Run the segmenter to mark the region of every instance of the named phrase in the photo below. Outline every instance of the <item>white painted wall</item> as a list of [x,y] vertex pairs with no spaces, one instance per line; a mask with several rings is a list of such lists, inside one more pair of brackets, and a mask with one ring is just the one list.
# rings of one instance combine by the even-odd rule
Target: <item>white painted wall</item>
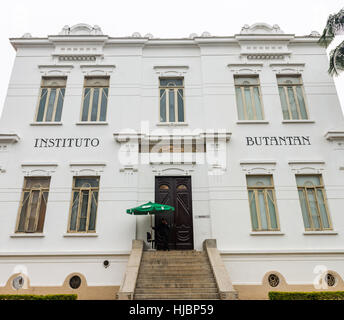
[[[227,169],[221,176],[209,176],[207,165],[194,165],[191,170],[193,193],[194,239],[195,249],[200,250],[204,239],[216,238],[220,251],[262,251],[269,252],[307,250],[316,254],[320,250],[343,250],[344,236],[344,220],[342,214],[344,203],[344,171],[339,169],[344,163],[343,148],[325,139],[324,135],[328,130],[344,130],[343,117],[333,81],[327,73],[326,51],[314,42],[294,38],[288,46],[292,53],[288,63],[305,63],[302,74],[311,123],[282,123],[282,114],[275,73],[270,66],[271,60],[257,60],[264,65],[259,73],[266,123],[260,124],[239,124],[237,118],[233,73],[227,65],[243,63],[239,44],[234,38],[222,39],[211,38],[208,42],[193,40],[148,40],[122,39],[122,43],[107,39],[103,49],[104,59],[96,63],[116,66],[110,76],[107,125],[78,125],[84,76],[79,64],[93,64],[89,62],[58,62],[74,66],[68,75],[61,125],[43,126],[32,125],[37,105],[41,78],[39,65],[53,65],[57,61],[51,57],[55,47],[46,39],[37,40],[36,44],[25,45],[17,43],[17,51],[0,125],[1,133],[15,133],[21,138],[18,143],[8,145],[7,151],[0,152],[0,255],[23,253],[37,255],[48,253],[60,255],[70,252],[78,252],[91,255],[101,252],[105,254],[126,253],[131,249],[131,239],[145,239],[150,223],[149,217],[134,217],[126,214],[125,209],[146,201],[154,200],[154,176],[156,170],[167,169],[168,165],[138,165],[138,171],[128,175],[120,171],[121,165],[118,160],[118,152],[121,146],[112,134],[128,127],[140,131],[142,120],[149,121],[151,131],[162,128],[171,131],[176,127],[158,127],[159,113],[158,75],[154,66],[187,66],[184,76],[186,121],[188,129],[226,129],[233,134],[227,145]],[[70,164],[74,162],[99,162],[105,164],[101,172],[96,237],[66,237],[73,173]],[[277,162],[271,168],[275,186],[281,230],[281,235],[252,236],[244,167],[239,163],[248,160]],[[42,162],[58,164],[52,174],[43,237],[13,237],[25,172],[21,164]],[[325,235],[305,235],[293,168],[287,162],[296,160],[323,161],[322,165],[311,165],[307,172],[321,172],[324,180],[332,223],[337,234]],[[245,278],[245,269],[248,264],[230,260],[227,264],[234,283],[257,283],[269,268],[285,270],[287,279],[295,283],[310,280],[306,270],[297,276],[292,271],[288,259],[254,261],[250,277]],[[83,261],[70,261],[65,257],[58,277],[42,281],[41,264],[46,259],[42,256],[39,261],[31,261],[33,278],[32,284],[59,285],[68,272],[84,272],[89,284],[104,285],[108,278],[94,276],[94,268],[85,266]],[[101,140],[98,148],[34,148],[34,138],[96,137]],[[245,136],[291,136],[295,135],[310,136],[312,146],[246,146]],[[3,257],[0,269],[0,286],[6,282],[15,263]],[[118,283],[123,271],[121,266],[108,283]],[[68,42],[75,46],[92,46],[92,42],[73,42],[72,37]],[[332,266],[339,272],[342,265],[337,263]],[[300,261],[304,271],[309,265]],[[18,259],[18,263],[26,263],[24,259]],[[36,39],[26,39],[28,43]],[[186,165],[178,165],[181,170]]]

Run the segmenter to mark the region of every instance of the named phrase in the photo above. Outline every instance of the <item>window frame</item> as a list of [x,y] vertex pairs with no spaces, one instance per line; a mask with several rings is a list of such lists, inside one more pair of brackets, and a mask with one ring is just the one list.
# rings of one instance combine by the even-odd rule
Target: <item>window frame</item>
[[[67,77],[65,76],[43,76],[41,79],[41,83],[38,97],[38,101],[34,118],[34,122],[37,123],[47,123],[60,122],[61,120],[55,120],[57,107],[59,96],[61,93],[61,89],[65,89],[63,96],[62,104],[61,117],[62,119],[62,114],[65,97],[66,93],[67,81]],[[52,118],[51,120],[46,120],[46,118],[51,91],[51,89],[56,89],[55,101],[54,102]],[[38,121],[38,114],[39,112],[43,89],[47,89],[45,105],[44,106],[44,110],[43,117],[42,121]],[[64,86],[62,85],[44,85],[44,81],[50,79],[58,79],[63,80],[65,81]]]
[[[283,120],[292,120],[296,121],[298,120],[302,121],[311,119],[309,117],[308,105],[306,100],[306,96],[303,83],[302,76],[299,74],[282,74],[280,75],[276,75],[277,80],[278,90],[279,92],[279,88],[282,87],[286,98],[287,107],[288,111],[289,118],[287,119],[284,118],[283,110],[282,101],[280,93],[279,94],[282,112]],[[293,89],[293,94],[296,105],[297,110],[298,118],[296,119],[292,117],[291,105],[289,99],[287,87],[289,87],[290,85]],[[301,113],[299,102],[297,96],[296,89],[295,89],[298,85],[301,89],[302,94],[305,107],[306,117],[305,119],[302,118]],[[286,77],[293,78],[297,78],[299,81],[299,83],[285,84],[281,84],[278,82],[278,78],[288,78]]]
[[[32,233],[43,233],[45,217],[47,209],[49,194],[50,189],[51,177],[43,176],[30,176],[28,177],[24,177],[24,180],[17,217],[15,229],[15,233],[23,234]],[[33,197],[35,191],[39,191],[38,201],[35,214],[34,231],[28,231],[30,217],[31,215],[31,209]],[[27,187],[27,181],[31,179],[33,180],[44,179],[48,180],[48,187]],[[25,214],[24,231],[18,230],[20,225],[21,217],[22,210],[23,210],[25,195],[28,191],[29,193],[27,202],[27,206]],[[42,198],[44,197],[44,193],[48,193],[46,200],[44,212],[41,212],[41,208]],[[37,230],[39,221],[41,218],[43,219],[42,224],[42,230]]]
[[[100,176],[73,176],[72,188],[70,206],[69,213],[67,233],[96,233],[97,217],[99,201],[100,180]],[[79,231],[80,224],[80,220],[82,205],[82,196],[83,191],[89,191],[89,194],[87,206],[87,214],[85,226],[85,231]],[[92,202],[92,198],[94,191],[97,191],[98,193],[96,204],[97,205],[95,215],[96,215],[95,220],[94,230],[89,230],[89,224],[91,209]],[[98,187],[76,187],[75,184],[78,178],[94,179],[98,179]],[[71,230],[71,225],[72,211],[74,202],[73,201],[75,192],[79,192],[78,206],[77,213],[75,230]]]
[[[84,80],[81,105],[80,120],[80,122],[84,123],[85,122],[106,122],[108,111],[108,105],[110,86],[110,76],[86,76],[85,75]],[[95,120],[91,120],[92,111],[93,105],[94,89],[96,88],[100,88],[99,92],[97,108],[97,119]],[[101,109],[103,90],[107,87],[108,91],[106,95],[106,103],[105,118],[104,120],[100,120]],[[88,111],[87,120],[83,120],[84,103],[86,90],[87,88],[90,89],[89,95],[90,97],[88,105]],[[89,79],[106,79],[108,80],[108,84],[107,86],[99,85],[86,85]]]
[[[261,120],[265,120],[265,117],[263,101],[262,97],[260,80],[259,76],[253,75],[234,75],[234,81],[235,95],[237,108],[238,120],[250,121]],[[249,119],[248,117],[246,100],[245,95],[245,91],[244,93],[245,88],[250,88],[250,93],[253,109],[254,118],[253,119]],[[254,102],[254,97],[253,88],[257,87],[258,90],[261,107],[262,119],[257,119],[257,115],[256,106]],[[239,108],[237,94],[237,88],[240,88],[242,103],[243,101],[243,109],[244,119],[240,119],[239,112]],[[255,84],[236,84],[236,79],[240,79],[241,78],[248,78],[257,79],[257,83]]]
[[[246,175],[246,180],[248,196],[248,200],[250,213],[252,232],[280,231],[280,226],[279,215],[277,205],[277,201],[275,192],[275,188],[273,179],[273,175],[259,174],[252,175]],[[270,177],[271,184],[268,186],[248,186],[247,177],[261,177],[266,176]],[[267,213],[267,217],[266,215],[267,220],[268,228],[263,230],[261,220],[261,211],[258,196],[258,190],[263,190],[265,210]],[[268,204],[268,191],[271,191],[272,195],[272,199],[274,206],[276,216],[276,220],[277,228],[271,228],[271,221],[270,210]],[[253,220],[251,209],[250,191],[253,191],[255,204],[256,208],[258,228],[255,230]]]
[[[159,123],[184,123],[186,122],[185,117],[185,86],[184,77],[159,77]],[[167,94],[172,87],[174,90],[174,102],[175,100],[174,109],[175,121],[170,121],[169,98],[169,94]],[[161,121],[161,90],[162,90],[166,91],[164,93],[166,97],[166,121]],[[183,121],[178,121],[179,117],[179,113],[178,94],[178,90],[179,90],[181,89],[183,93],[182,97],[183,105]],[[162,86],[161,84],[161,80],[169,80],[167,79],[174,80],[182,80],[182,86]]]
[[[306,201],[307,214],[308,218],[311,228],[306,228],[305,222],[304,225],[305,231],[324,231],[333,230],[333,227],[328,206],[326,193],[324,184],[322,174],[296,174],[295,176],[300,206],[303,219],[301,200],[298,192],[302,189],[304,197]],[[320,228],[315,228],[311,212],[307,190],[314,190],[314,194],[316,201],[317,216],[319,222]],[[305,176],[315,177],[315,176],[319,177],[320,185],[314,186],[299,186],[297,181],[297,177],[307,177]],[[324,201],[324,206],[326,211],[326,215],[328,220],[329,228],[324,228],[319,204],[317,192],[319,189],[322,194]]]

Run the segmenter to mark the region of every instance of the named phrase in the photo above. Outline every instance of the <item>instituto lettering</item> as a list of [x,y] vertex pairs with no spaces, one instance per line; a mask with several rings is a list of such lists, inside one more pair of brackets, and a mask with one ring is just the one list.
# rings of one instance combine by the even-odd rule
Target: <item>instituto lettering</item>
[[63,147],[61,148],[68,147],[98,147],[100,142],[98,138],[36,138],[35,140],[34,147],[37,148],[50,148],[54,147],[56,148]]

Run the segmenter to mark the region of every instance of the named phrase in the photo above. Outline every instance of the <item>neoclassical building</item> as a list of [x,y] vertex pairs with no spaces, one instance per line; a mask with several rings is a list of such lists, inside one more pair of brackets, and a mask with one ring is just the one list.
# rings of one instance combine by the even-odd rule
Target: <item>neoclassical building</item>
[[[103,34],[101,27],[82,24],[65,26],[59,34],[37,39],[29,34],[10,40],[16,54],[0,125],[0,293],[77,293],[81,299],[114,299],[123,279],[134,239],[144,241],[146,251],[150,246],[145,237],[151,222],[150,216],[129,216],[125,210],[149,201],[173,205],[176,211],[167,217],[171,230],[170,249],[201,251],[205,239],[216,239],[217,249],[240,299],[265,299],[269,290],[287,291],[344,290],[344,120],[333,80],[327,73],[328,62],[325,50],[317,44],[319,33],[301,36],[283,32],[279,26],[259,23],[250,26],[245,25],[238,34],[218,37],[205,32],[178,39],[155,38],[151,34],[114,37]],[[152,223],[159,223],[159,215]]]

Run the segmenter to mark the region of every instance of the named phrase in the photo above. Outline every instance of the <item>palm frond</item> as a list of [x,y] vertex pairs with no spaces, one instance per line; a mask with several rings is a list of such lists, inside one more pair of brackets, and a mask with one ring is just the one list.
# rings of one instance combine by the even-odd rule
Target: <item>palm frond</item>
[[321,46],[323,46],[327,48],[332,41],[339,32],[344,30],[344,8],[339,11],[339,12],[335,14],[329,15],[326,25],[320,38],[318,42]]
[[336,77],[339,73],[339,72],[344,70],[344,41],[343,41],[333,50],[330,53],[329,69],[328,71],[330,75],[336,75]]

